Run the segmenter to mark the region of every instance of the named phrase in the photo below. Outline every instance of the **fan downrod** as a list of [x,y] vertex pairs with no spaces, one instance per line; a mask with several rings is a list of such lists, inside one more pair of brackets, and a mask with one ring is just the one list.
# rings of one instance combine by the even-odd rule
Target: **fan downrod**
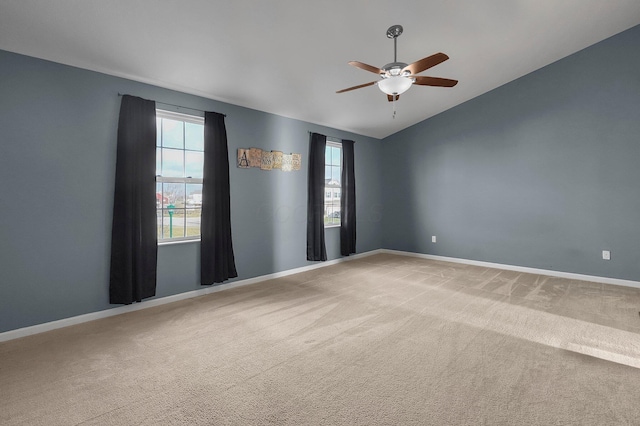
[[388,38],[393,39],[394,43],[394,63],[398,62],[397,61],[397,38],[401,35],[403,31],[403,27],[400,25],[395,25],[393,26],[392,26],[388,29],[386,34]]

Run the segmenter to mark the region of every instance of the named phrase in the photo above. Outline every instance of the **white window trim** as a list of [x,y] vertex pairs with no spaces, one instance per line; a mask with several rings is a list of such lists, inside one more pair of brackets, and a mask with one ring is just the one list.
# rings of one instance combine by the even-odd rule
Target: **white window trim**
[[[340,168],[342,172],[342,157],[343,153],[342,148],[342,143],[338,140],[330,140],[328,137],[326,141],[326,146],[340,148]],[[341,228],[341,217],[340,219],[340,223],[336,224],[325,224],[324,227],[325,229],[332,228]],[[338,188],[342,189],[342,185],[325,185],[325,188]]]
[[194,124],[199,124],[204,125],[204,118],[196,115],[192,115],[170,111],[160,109],[156,108],[156,117],[171,119],[179,121],[182,121]]
[[342,149],[342,144],[341,142],[337,140],[333,140],[327,139],[326,144],[327,146],[331,146],[336,147]]
[[201,238],[200,237],[194,238],[196,237],[179,237],[181,238],[162,239],[158,239],[157,241],[157,245],[159,246],[168,245],[183,244],[188,243],[201,242]]
[[158,175],[156,177],[156,182],[160,183],[164,182],[171,183],[179,183],[196,184],[200,184],[204,183],[202,178],[180,177],[165,177]]
[[[204,125],[204,117],[193,115],[180,113],[156,108],[156,118],[170,119],[195,124]],[[173,183],[196,184],[203,184],[203,178],[179,177],[165,177],[160,175],[156,175],[156,183]],[[166,245],[188,243],[201,241],[201,236],[194,237],[157,238],[157,245]]]

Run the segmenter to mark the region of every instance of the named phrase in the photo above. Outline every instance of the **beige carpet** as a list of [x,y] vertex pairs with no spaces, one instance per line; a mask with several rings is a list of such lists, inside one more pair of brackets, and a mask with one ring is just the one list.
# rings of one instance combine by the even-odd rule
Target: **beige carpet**
[[241,425],[284,424],[337,425],[558,424],[603,425],[640,424],[640,290],[391,255],[381,254],[266,282],[41,334],[0,344],[0,425],[53,425]]

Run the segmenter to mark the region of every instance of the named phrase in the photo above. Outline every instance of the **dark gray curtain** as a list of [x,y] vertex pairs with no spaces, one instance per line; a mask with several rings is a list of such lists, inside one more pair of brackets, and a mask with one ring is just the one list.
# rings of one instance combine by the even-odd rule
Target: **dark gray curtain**
[[156,133],[155,102],[125,95],[122,97],[118,127],[116,172],[113,213],[109,293],[111,304],[129,304],[155,295],[156,282],[157,251],[155,182],[156,162]]
[[342,190],[340,204],[341,202],[341,222],[340,235],[341,255],[347,256],[356,252],[356,195],[354,161],[354,141],[348,140],[342,140],[342,154],[343,158],[341,176],[341,184]]
[[235,265],[231,229],[230,196],[229,164],[227,138],[224,115],[212,112],[205,112],[203,190],[201,228],[201,285],[210,285],[224,281],[238,276]]
[[311,132],[310,143],[308,187],[307,220],[307,260],[316,261],[327,261],[324,228],[324,203],[325,181],[325,160],[326,136]]

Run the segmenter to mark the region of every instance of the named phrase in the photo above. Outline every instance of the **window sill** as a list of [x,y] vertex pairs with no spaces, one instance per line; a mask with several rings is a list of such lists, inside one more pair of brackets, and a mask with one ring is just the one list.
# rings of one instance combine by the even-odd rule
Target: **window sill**
[[160,246],[178,245],[182,244],[195,243],[200,243],[201,239],[190,239],[186,240],[168,241],[158,241],[157,245]]
[[339,224],[334,224],[332,225],[325,225],[325,229],[332,228],[340,228],[341,225]]

